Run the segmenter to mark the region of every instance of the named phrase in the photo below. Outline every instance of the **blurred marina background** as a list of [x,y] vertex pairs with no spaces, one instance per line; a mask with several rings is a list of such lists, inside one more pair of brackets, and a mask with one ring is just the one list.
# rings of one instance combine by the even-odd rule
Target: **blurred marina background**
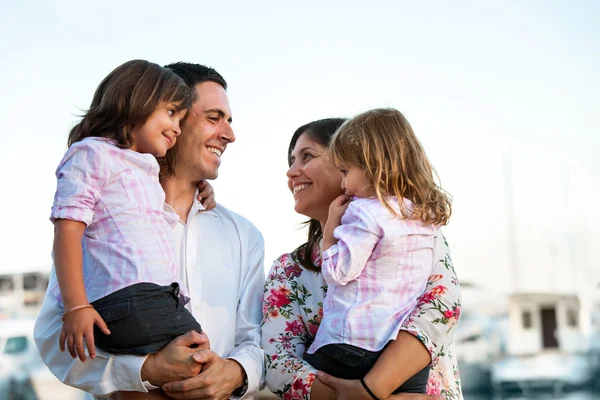
[[468,400],[507,398],[600,399],[600,255],[595,246],[600,240],[600,157],[600,1],[483,1],[411,3],[407,2],[307,1],[291,5],[278,2],[107,1],[92,3],[70,1],[7,1],[0,4],[0,94],[0,118],[5,132],[0,160],[3,187],[0,206],[5,212],[0,239],[0,399],[80,399],[83,394],[59,383],[42,364],[32,339],[32,325],[43,297],[51,267],[52,225],[48,220],[55,184],[54,170],[66,149],[67,132],[87,106],[98,83],[112,69],[128,59],[141,58],[164,64],[181,60],[211,65],[227,78],[237,140],[224,154],[219,179],[213,182],[218,201],[249,219],[263,232],[266,244],[265,270],[277,256],[299,245],[304,235],[285,181],[287,144],[296,127],[319,118],[353,115],[372,107],[388,106],[400,109],[410,121],[453,199],[454,215],[445,231],[463,290],[462,314],[455,337],[464,396]]

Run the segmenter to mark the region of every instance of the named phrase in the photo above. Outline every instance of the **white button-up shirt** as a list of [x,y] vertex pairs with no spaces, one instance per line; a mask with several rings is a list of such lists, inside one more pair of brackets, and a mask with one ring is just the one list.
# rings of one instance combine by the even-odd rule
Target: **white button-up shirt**
[[[209,211],[204,211],[201,203],[195,200],[189,215],[187,224],[180,221],[174,228],[176,243],[180,255],[181,275],[192,301],[187,305],[210,339],[211,349],[221,357],[235,359],[244,369],[247,376],[248,388],[243,398],[256,397],[263,383],[264,353],[261,348],[260,331],[262,296],[264,281],[264,243],[262,235],[249,221],[220,205]],[[62,310],[55,296],[47,293],[35,326],[34,335],[41,357],[52,372],[62,382],[100,397],[105,397],[116,391],[132,391],[147,392],[148,383],[141,381],[141,368],[146,358],[132,355],[113,356],[96,348],[97,357],[84,363],[59,350],[58,340],[62,326]]]

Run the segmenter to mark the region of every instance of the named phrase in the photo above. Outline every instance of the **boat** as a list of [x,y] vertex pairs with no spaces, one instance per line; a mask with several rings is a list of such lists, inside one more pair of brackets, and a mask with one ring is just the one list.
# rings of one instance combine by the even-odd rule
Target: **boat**
[[487,393],[491,392],[491,365],[501,357],[503,351],[502,330],[502,323],[505,319],[506,301],[502,295],[490,295],[488,290],[469,282],[461,282],[463,306],[460,321],[456,329],[454,341],[456,348],[457,363],[460,371],[462,391],[466,394]]
[[49,279],[49,273],[35,270],[30,271],[10,272],[0,272],[0,319],[13,318],[35,317],[39,311],[44,298]]
[[491,372],[492,385],[496,393],[500,394],[517,391],[529,396],[542,391],[550,391],[557,395],[571,389],[585,388],[594,381],[593,361],[591,354],[589,335],[587,328],[590,320],[589,309],[582,308],[579,296],[572,294],[542,293],[519,293],[509,296],[509,319],[506,356],[494,363]]

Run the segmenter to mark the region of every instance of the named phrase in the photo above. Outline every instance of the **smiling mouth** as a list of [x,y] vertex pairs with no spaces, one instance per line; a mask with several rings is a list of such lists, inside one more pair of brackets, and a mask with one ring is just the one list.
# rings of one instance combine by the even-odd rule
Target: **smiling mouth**
[[301,184],[293,187],[293,195],[295,195],[301,191],[309,187],[312,184]]
[[218,149],[213,147],[208,147],[207,145],[207,148],[210,152],[214,154],[220,159],[222,154],[222,151]]
[[167,141],[168,145],[171,146],[175,143],[175,138],[172,138],[167,135],[163,134],[163,135]]

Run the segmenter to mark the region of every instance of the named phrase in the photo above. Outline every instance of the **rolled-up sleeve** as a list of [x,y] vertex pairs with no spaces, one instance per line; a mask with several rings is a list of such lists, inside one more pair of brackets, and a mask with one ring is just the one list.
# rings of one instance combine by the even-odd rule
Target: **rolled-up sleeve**
[[109,174],[107,164],[98,142],[92,141],[74,143],[67,151],[56,171],[57,187],[51,212],[51,221],[53,222],[57,219],[65,219],[83,222],[89,226],[92,221],[94,207],[99,198],[102,186],[107,182]]
[[323,277],[328,284],[345,285],[354,280],[360,275],[379,240],[378,227],[372,217],[364,207],[358,206],[352,201],[342,218],[342,224],[334,230],[334,236],[339,242],[322,252],[322,267]]

